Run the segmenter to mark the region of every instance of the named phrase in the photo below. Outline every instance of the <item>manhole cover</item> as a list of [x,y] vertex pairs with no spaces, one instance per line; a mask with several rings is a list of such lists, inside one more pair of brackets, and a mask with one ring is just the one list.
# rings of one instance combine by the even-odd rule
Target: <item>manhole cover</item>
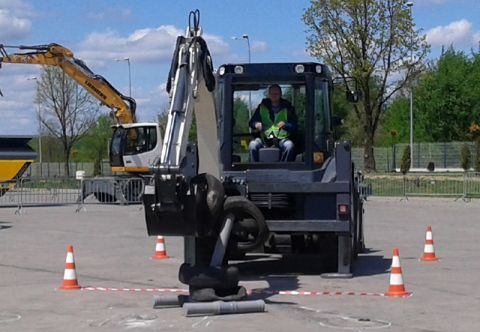
[[359,329],[363,330],[372,329],[379,329],[388,327],[392,324],[389,322],[363,317],[353,317],[337,315],[329,315],[328,317],[324,317],[320,319],[319,324],[324,327],[336,328],[340,329],[351,330],[355,330]]
[[21,318],[21,316],[17,314],[6,312],[0,312],[0,324],[4,323],[8,323],[22,319]]

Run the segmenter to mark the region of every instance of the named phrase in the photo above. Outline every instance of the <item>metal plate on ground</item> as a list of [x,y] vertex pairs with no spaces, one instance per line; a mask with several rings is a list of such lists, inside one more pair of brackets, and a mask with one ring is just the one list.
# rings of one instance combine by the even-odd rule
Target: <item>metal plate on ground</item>
[[111,318],[95,321],[91,321],[87,324],[91,327],[102,327],[106,326],[111,327],[137,328],[142,328],[151,327],[153,324],[158,323],[156,315],[146,314],[132,314],[130,315],[117,315]]
[[377,329],[386,328],[391,326],[390,322],[364,317],[352,317],[341,315],[327,314],[329,315],[322,314],[322,316],[319,320],[319,324],[324,327],[328,327],[333,328],[349,330],[360,330]]
[[7,312],[0,312],[0,324],[13,322],[21,319],[21,315]]

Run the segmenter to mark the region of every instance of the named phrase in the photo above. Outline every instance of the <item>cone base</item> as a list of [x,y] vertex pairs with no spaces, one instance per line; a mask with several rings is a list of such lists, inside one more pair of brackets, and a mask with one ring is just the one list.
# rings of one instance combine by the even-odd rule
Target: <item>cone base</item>
[[170,258],[169,256],[165,255],[155,255],[151,257],[151,259],[156,260],[161,260]]
[[59,290],[77,290],[81,289],[81,286],[77,285],[63,285],[59,287]]
[[423,261],[436,261],[440,260],[438,258],[434,256],[435,257],[427,257],[423,256],[418,260]]
[[406,297],[411,296],[412,293],[411,292],[401,291],[386,291],[388,292],[384,293],[384,296],[391,297]]

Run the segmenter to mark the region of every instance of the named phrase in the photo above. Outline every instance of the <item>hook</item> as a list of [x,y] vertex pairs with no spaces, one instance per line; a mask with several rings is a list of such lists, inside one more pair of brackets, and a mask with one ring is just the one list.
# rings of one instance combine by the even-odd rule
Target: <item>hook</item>
[[190,11],[189,16],[189,30],[195,32],[196,32],[199,30],[200,18],[200,12],[197,8],[195,11]]

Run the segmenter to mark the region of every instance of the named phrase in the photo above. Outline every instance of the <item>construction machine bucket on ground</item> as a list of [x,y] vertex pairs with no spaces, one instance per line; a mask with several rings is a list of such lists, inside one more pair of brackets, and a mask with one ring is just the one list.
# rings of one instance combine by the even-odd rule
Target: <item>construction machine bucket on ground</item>
[[16,179],[20,178],[27,168],[35,159],[37,155],[36,153],[28,144],[32,137],[30,136],[17,136],[12,135],[8,136],[0,136],[0,196],[4,194],[9,189],[14,188]]

